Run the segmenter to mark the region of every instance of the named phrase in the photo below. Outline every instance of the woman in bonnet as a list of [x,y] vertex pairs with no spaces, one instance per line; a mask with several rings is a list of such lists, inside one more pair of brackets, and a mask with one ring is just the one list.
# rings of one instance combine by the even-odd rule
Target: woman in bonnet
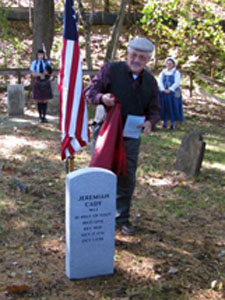
[[165,61],[166,67],[159,75],[158,83],[160,92],[161,112],[161,118],[163,121],[163,127],[166,128],[169,120],[170,122],[170,129],[174,129],[176,121],[183,122],[184,120],[183,115],[181,88],[180,90],[181,75],[180,73],[176,68],[177,63],[174,57],[168,57]]

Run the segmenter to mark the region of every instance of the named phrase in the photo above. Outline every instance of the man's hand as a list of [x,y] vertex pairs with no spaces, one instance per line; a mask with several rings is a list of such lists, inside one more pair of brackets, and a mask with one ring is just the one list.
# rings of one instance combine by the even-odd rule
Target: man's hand
[[167,94],[171,93],[171,90],[170,89],[166,89],[164,92]]
[[101,99],[102,102],[107,106],[114,106],[115,104],[115,99],[114,95],[111,94],[111,93],[107,93],[103,95]]
[[147,120],[148,121],[146,121],[140,126],[142,127],[145,134],[149,135],[150,134],[152,130],[152,126],[151,122]]

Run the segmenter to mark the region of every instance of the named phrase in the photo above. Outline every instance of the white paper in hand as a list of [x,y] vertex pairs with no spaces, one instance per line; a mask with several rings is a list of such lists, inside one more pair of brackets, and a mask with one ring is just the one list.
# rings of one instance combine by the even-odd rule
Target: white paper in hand
[[123,132],[123,136],[137,139],[140,137],[141,131],[141,127],[138,126],[142,125],[145,121],[145,117],[144,116],[128,115],[126,121]]

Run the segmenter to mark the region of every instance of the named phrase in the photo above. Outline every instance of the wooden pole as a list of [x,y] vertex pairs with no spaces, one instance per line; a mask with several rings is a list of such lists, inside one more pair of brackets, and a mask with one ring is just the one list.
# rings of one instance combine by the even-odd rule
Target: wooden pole
[[70,172],[74,171],[75,166],[74,163],[74,157],[73,156],[69,158],[69,170]]
[[75,168],[74,161],[74,156],[70,156],[66,161],[66,173],[68,173],[73,172]]

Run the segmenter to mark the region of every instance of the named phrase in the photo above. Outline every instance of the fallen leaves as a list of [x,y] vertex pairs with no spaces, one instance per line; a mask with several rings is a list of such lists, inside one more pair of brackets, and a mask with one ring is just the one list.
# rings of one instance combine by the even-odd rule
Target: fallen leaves
[[[171,133],[166,131],[164,138],[158,138],[162,133],[158,130],[149,138],[148,143],[141,148],[141,162],[144,166],[143,173],[138,175],[137,186],[131,215],[137,228],[137,237],[126,237],[116,233],[115,274],[106,278],[96,278],[73,282],[65,279],[64,194],[64,186],[65,174],[64,165],[58,158],[59,133],[47,127],[36,130],[22,130],[18,127],[15,136],[2,135],[6,143],[1,144],[6,155],[0,164],[1,179],[0,188],[0,224],[1,239],[0,244],[0,262],[4,269],[0,274],[1,292],[9,295],[8,299],[21,299],[26,297],[30,299],[117,300],[173,299],[180,300],[219,300],[223,299],[225,283],[223,278],[225,254],[224,221],[221,185],[223,174],[214,169],[208,172],[206,166],[198,180],[187,178],[184,173],[175,172],[172,167],[175,155],[174,145],[169,144]],[[190,117],[182,127],[171,135],[183,135],[184,131],[191,129],[194,125],[199,126],[197,117],[191,121]],[[85,167],[89,159],[88,149],[76,156],[76,168]],[[29,188],[27,193],[23,193],[14,178]],[[222,135],[217,134],[218,141],[221,145]],[[207,130],[222,131],[208,126]],[[150,139],[156,134],[155,141]],[[214,133],[210,138],[214,142]],[[217,153],[212,152],[213,159]],[[190,109],[189,102],[186,109]],[[197,106],[195,101],[193,108]]]
[[28,285],[10,285],[12,286],[7,286],[4,288],[0,288],[0,291],[2,291],[6,294],[22,294],[27,292],[30,288]]
[[223,289],[223,282],[220,280],[215,280],[211,282],[211,287],[213,290],[220,291]]

